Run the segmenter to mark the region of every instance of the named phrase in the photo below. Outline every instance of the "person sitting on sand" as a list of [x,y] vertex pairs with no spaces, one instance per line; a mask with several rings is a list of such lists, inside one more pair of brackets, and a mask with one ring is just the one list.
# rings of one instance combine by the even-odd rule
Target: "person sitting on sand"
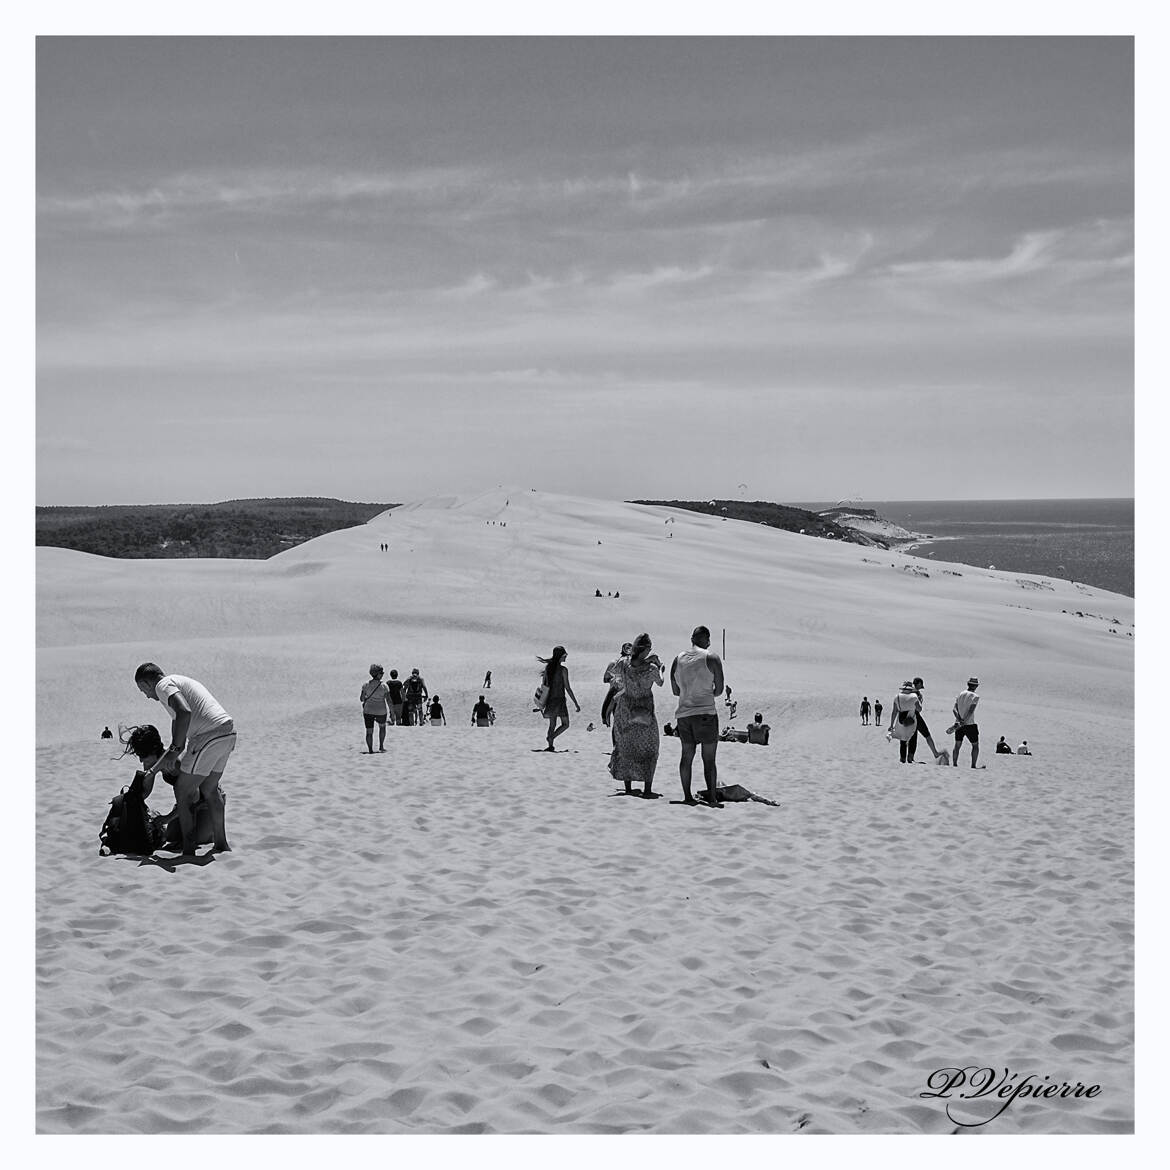
[[554,740],[570,726],[566,697],[572,700],[578,714],[581,709],[572,690],[567,669],[563,664],[568,655],[565,646],[554,646],[550,658],[537,657],[539,661],[545,664],[541,676],[543,685],[549,689],[540,712],[548,721],[547,744],[546,751],[555,753]]
[[[152,725],[137,725],[119,729],[119,740],[124,746],[123,755],[134,753],[144,769],[152,769],[164,755],[165,750],[159,731]],[[182,838],[177,802],[167,814],[151,814],[151,819],[161,839],[163,847],[181,847]],[[195,845],[212,844],[214,837],[210,808],[206,799],[202,798],[195,804]],[[173,785],[178,776],[178,762],[172,762],[168,771],[163,772],[164,780]]]
[[674,658],[670,673],[672,691],[679,698],[675,722],[677,736],[680,740],[681,754],[679,769],[685,804],[692,805],[697,803],[691,792],[692,765],[696,747],[701,749],[706,787],[705,802],[714,807],[723,807],[716,794],[717,782],[716,756],[719,739],[718,717],[714,697],[724,692],[723,665],[718,655],[710,649],[710,633],[707,627],[699,625],[692,632],[691,647]]
[[663,686],[665,666],[653,652],[649,633],[641,633],[632,643],[629,655],[618,660],[613,677],[618,692],[613,704],[613,728],[615,751],[611,759],[611,774],[623,784],[626,795],[633,795],[633,783],[642,784],[641,797],[653,799],[652,786],[659,753],[659,736],[653,700],[653,686]]
[[762,713],[756,711],[753,722],[747,726],[747,742],[753,744],[768,745],[770,736],[770,725],[764,723]]
[[1026,740],[1023,740],[1018,747],[1016,751],[1016,755],[1030,755],[1032,754],[1029,748]]
[[195,819],[193,808],[200,798],[207,799],[213,826],[213,849],[218,852],[231,851],[226,835],[224,799],[220,786],[222,775],[237,739],[232,718],[201,683],[185,676],[165,674],[157,664],[148,661],[138,666],[133,679],[144,695],[161,703],[172,716],[171,742],[160,759],[144,772],[143,799],[149,798],[156,770],[164,770],[177,758],[181,768],[174,784],[182,837],[183,854],[195,854]]
[[373,755],[373,729],[376,721],[379,729],[379,752],[385,752],[386,723],[389,712],[388,698],[390,689],[383,680],[384,671],[382,665],[374,663],[369,666],[370,677],[362,686],[359,697],[362,707],[367,753]]
[[1001,735],[995,747],[996,754],[1013,754],[1013,750],[1006,741],[1006,737]]
[[490,726],[492,709],[487,703],[483,694],[481,694],[478,701],[473,707],[471,715],[471,719],[472,725],[479,727],[486,727]]
[[113,734],[107,724],[104,728],[100,736],[101,740],[108,740],[113,738]]
[[438,695],[437,694],[432,697],[428,710],[430,724],[434,726],[446,725],[445,715]]

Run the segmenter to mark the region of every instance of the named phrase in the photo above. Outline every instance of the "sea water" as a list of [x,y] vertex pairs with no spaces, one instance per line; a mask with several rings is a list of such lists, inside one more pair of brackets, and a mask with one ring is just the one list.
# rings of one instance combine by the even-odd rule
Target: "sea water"
[[851,501],[853,506],[875,510],[879,516],[917,533],[930,534],[934,539],[905,550],[924,558],[1072,580],[1134,597],[1135,560],[1134,499],[1123,499],[1071,499],[964,501]]

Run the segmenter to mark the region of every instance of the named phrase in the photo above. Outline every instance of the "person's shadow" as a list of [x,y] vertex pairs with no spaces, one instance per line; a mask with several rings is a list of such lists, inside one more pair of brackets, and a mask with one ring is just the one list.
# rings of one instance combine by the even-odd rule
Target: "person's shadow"
[[153,865],[174,873],[179,865],[191,865],[204,866],[215,861],[216,857],[215,852],[208,852],[202,855],[193,856],[180,854],[173,857],[166,858],[153,855],[125,855],[127,860],[137,859],[139,867]]

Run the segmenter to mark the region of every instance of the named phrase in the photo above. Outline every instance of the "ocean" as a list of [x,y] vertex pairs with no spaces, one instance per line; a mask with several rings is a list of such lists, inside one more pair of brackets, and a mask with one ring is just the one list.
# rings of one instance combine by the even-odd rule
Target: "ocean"
[[[945,501],[851,501],[856,507],[876,510],[879,516],[915,532],[931,534],[935,539],[907,551],[918,557],[1068,579],[1134,597],[1135,562],[1134,499],[1047,499],[1043,500]],[[818,510],[836,506],[834,502],[798,505]]]

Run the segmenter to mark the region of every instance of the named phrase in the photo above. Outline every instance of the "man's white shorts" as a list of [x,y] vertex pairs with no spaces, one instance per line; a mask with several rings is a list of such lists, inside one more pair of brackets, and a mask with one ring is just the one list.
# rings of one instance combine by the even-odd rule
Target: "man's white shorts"
[[206,776],[223,771],[230,755],[236,745],[236,733],[232,730],[221,733],[210,732],[206,735],[197,737],[188,743],[180,762],[181,770],[191,776]]

